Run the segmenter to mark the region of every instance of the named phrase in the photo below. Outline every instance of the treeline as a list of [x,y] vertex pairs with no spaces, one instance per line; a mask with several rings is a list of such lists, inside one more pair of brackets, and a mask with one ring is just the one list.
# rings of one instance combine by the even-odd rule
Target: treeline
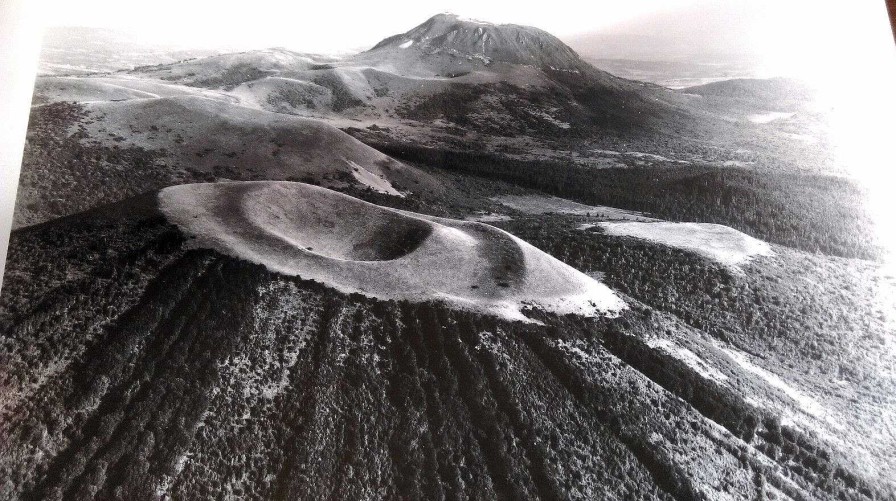
[[[881,312],[875,310],[873,281],[869,279],[871,265],[855,270],[857,264],[791,252],[746,266],[741,274],[695,254],[657,244],[574,229],[568,217],[544,216],[495,223],[499,226],[584,272],[600,272],[602,281],[648,306],[637,306],[618,323],[621,333],[613,326],[603,331],[604,347],[685,400],[775,461],[802,477],[809,478],[827,492],[844,492],[856,497],[871,496],[871,487],[837,464],[840,451],[827,451],[807,435],[781,424],[774,415],[744,403],[741,397],[708,383],[688,369],[640,342],[650,331],[678,328],[665,320],[665,312],[738,349],[818,377],[819,383],[833,378],[845,380],[862,388],[875,388],[879,364],[872,360],[887,335]],[[864,348],[844,350],[843,346],[860,346]]]
[[881,248],[875,235],[873,222],[862,206],[863,192],[853,181],[840,177],[700,166],[595,169],[564,162],[507,158],[498,154],[436,149],[401,143],[370,144],[388,155],[410,162],[417,162],[451,171],[504,181],[588,204],[608,206],[649,213],[659,218],[676,221],[692,221],[724,224],[764,240],[806,251],[853,258],[874,259],[881,257]]
[[89,209],[102,204],[120,200],[154,189],[180,183],[186,174],[167,165],[161,158],[161,154],[137,146],[102,145],[95,141],[86,142],[87,132],[84,123],[91,118],[83,106],[73,103],[59,102],[33,108],[30,117],[27,142],[24,151],[15,211],[15,223],[17,227],[33,224]]
[[[226,68],[219,74],[183,82],[187,85],[198,87],[211,88],[221,88],[228,91],[233,89],[244,83],[260,79],[273,74],[273,72],[259,69],[248,63],[243,63]],[[175,76],[175,80],[179,79]]]
[[[646,126],[648,122],[621,105],[624,96],[610,90],[582,89],[572,89],[562,86],[555,86],[548,88],[524,88],[506,83],[492,84],[455,84],[443,91],[397,106],[395,110],[399,117],[420,122],[443,120],[466,129],[501,137],[512,137],[522,134],[533,135],[540,138],[565,142],[573,138],[582,139],[594,135],[596,131],[616,136],[629,131],[637,125]],[[560,122],[567,122],[571,127],[560,128],[550,117]]]
[[[692,253],[657,244],[578,230],[558,216],[539,219],[520,219],[495,224],[584,272],[601,272],[605,283],[656,309],[670,313],[692,326],[745,352],[761,353],[774,358],[790,358],[796,366],[820,375],[833,375],[840,379],[859,382],[875,379],[875,363],[862,358],[877,350],[887,335],[883,314],[875,304],[874,266],[782,251],[775,258],[759,258],[755,264],[744,265],[744,273],[739,273]],[[863,346],[863,350],[843,350],[844,343]]]

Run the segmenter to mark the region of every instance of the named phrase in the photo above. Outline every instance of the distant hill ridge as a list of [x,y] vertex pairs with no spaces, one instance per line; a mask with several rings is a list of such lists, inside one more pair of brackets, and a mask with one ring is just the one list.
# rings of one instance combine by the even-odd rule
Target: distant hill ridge
[[682,92],[707,96],[716,96],[729,98],[768,101],[791,99],[807,101],[812,99],[815,91],[807,84],[799,80],[779,77],[780,78],[756,79],[746,78],[730,79],[682,89]]

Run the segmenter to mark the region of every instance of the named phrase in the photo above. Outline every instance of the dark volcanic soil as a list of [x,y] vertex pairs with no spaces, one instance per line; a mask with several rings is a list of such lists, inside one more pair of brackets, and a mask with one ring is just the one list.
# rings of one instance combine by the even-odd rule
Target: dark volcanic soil
[[[871,499],[887,492],[838,462],[836,454],[745,403],[731,390],[700,378],[685,365],[642,343],[644,336],[684,327],[632,299],[633,308],[618,319],[540,318],[546,325],[512,323],[431,303],[384,302],[335,292],[315,283],[273,274],[260,267],[206,251],[186,250],[184,236],[158,216],[151,196],[127,203],[140,211],[126,212],[116,207],[22,230],[13,235],[0,309],[0,435],[5,439],[0,455],[0,499],[187,499],[229,496],[251,499],[468,498],[618,499],[821,498]],[[780,443],[774,454],[753,446],[759,443]]]

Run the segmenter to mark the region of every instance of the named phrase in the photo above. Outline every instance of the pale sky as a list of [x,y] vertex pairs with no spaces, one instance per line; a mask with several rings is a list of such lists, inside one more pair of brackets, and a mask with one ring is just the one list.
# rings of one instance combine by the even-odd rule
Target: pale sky
[[262,47],[276,45],[298,50],[323,52],[371,45],[388,35],[406,31],[437,13],[448,11],[464,16],[497,23],[512,23],[537,26],[560,36],[602,28],[649,12],[695,3],[691,0],[646,0],[604,1],[558,0],[538,3],[476,0],[363,2],[318,1],[313,2],[261,0],[237,3],[202,0],[155,0],[151,2],[123,2],[119,0],[83,0],[78,2],[60,1],[51,9],[46,9],[46,23],[50,26],[94,26],[146,33],[156,37],[186,42],[226,41],[239,45],[247,44]]
[[141,33],[141,37],[149,37],[191,45],[224,44],[242,48],[281,46],[300,51],[317,52],[345,51],[369,46],[389,35],[404,32],[437,13],[448,11],[464,16],[497,23],[511,23],[536,26],[563,38],[581,33],[614,29],[650,29],[670,34],[695,35],[699,41],[707,33],[729,34],[730,43],[742,42],[747,52],[795,39],[822,40],[857,34],[854,28],[844,33],[830,24],[859,23],[867,31],[869,15],[885,23],[884,0],[855,0],[848,2],[816,0],[590,0],[553,0],[545,2],[462,0],[416,1],[375,1],[353,2],[319,0],[314,2],[261,0],[240,3],[203,0],[154,0],[150,2],[130,2],[118,0],[51,1],[42,12],[47,26],[94,26]]
[[565,40],[574,40],[583,33],[617,33],[653,37],[654,47],[693,46],[695,51],[708,47],[735,53],[760,55],[768,66],[766,73],[817,77],[827,71],[829,60],[844,60],[863,65],[871,59],[891,58],[893,45],[887,20],[884,0],[711,0],[552,0],[545,2],[463,0],[346,2],[321,0],[315,2],[262,0],[231,2],[203,0],[154,0],[150,2],[130,2],[118,0],[47,0],[39,12],[45,26],[85,26],[109,28],[132,33],[142,40],[171,42],[187,48],[223,48],[235,50],[282,47],[302,52],[335,53],[364,50],[385,37],[409,30],[436,13],[449,11],[459,15],[496,23],[512,23],[539,27]]

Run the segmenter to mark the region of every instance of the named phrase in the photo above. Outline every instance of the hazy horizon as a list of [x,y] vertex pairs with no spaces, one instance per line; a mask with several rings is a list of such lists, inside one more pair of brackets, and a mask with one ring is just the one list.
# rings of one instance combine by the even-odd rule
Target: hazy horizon
[[[747,2],[731,0],[717,2],[640,0],[624,4],[604,2],[581,6],[568,1],[553,2],[548,6],[485,4],[469,1],[422,5],[400,1],[387,6],[360,5],[351,9],[335,4],[284,7],[267,0],[258,0],[251,9],[233,10],[199,1],[184,5],[164,0],[152,10],[133,11],[105,0],[95,0],[84,4],[64,5],[46,14],[44,25],[83,25],[131,33],[132,41],[179,44],[183,48],[200,49],[217,45],[225,50],[244,50],[277,47],[308,53],[348,53],[369,48],[386,37],[408,31],[438,13],[448,11],[458,15],[495,23],[510,23],[534,26],[557,36],[590,61],[609,56],[645,60],[683,59],[694,63],[702,55],[727,52],[755,58],[755,63],[739,69],[736,64],[707,77],[698,71],[692,81],[685,75],[650,75],[650,69],[631,67],[604,68],[621,76],[679,87],[714,79],[745,77],[796,77],[818,89],[818,107],[831,111],[830,126],[840,139],[835,154],[853,167],[856,177],[867,178],[870,186],[890,177],[889,171],[875,168],[890,141],[887,127],[868,127],[870,111],[884,119],[896,105],[890,91],[896,84],[896,55],[884,2],[868,0],[851,4],[821,4],[804,0]],[[126,43],[101,49],[110,53],[125,47]],[[882,194],[878,199],[881,208],[888,203],[888,195]],[[860,75],[862,92],[855,92]],[[625,41],[613,46],[607,40]]]
[[252,9],[228,9],[198,1],[183,5],[164,0],[151,10],[122,8],[105,0],[95,0],[75,5],[62,5],[46,14],[42,20],[47,28],[69,27],[99,28],[118,32],[126,46],[129,40],[182,49],[233,51],[280,47],[299,52],[343,55],[365,50],[388,36],[404,32],[442,11],[497,24],[509,23],[534,26],[557,36],[586,58],[649,61],[680,61],[746,59],[759,61],[762,75],[794,76],[812,80],[828,73],[828,60],[835,59],[852,66],[848,71],[893,55],[892,39],[883,2],[866,1],[848,5],[822,5],[804,0],[746,2],[735,0],[710,2],[693,0],[614,2],[597,2],[585,7],[571,2],[552,2],[550,7],[510,5],[504,3],[446,2],[424,5],[396,1],[387,6],[353,5],[347,15],[344,7],[335,5],[283,6],[267,0],[257,1]]

